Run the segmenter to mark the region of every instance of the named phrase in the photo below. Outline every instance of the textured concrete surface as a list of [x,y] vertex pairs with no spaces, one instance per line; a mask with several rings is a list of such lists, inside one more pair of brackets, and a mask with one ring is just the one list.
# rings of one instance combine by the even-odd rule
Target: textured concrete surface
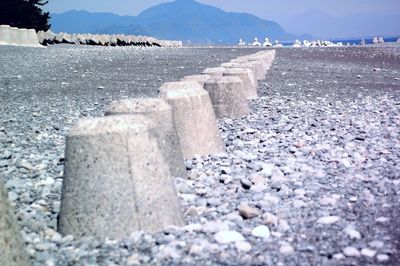
[[0,25],[0,45],[26,46],[33,47],[41,47],[35,30],[31,29],[20,29],[12,27],[10,27],[7,25]]
[[250,69],[246,68],[228,68],[224,71],[223,76],[232,76],[239,77],[243,83],[244,89],[246,93],[246,95],[245,93],[247,99],[254,99],[258,98],[258,91],[257,93],[258,85],[253,74]]
[[181,148],[173,119],[171,107],[163,100],[156,98],[138,98],[134,99],[128,99],[112,102],[106,111],[106,115],[120,115],[124,114],[133,115],[143,115],[152,120],[159,127],[158,131],[160,135],[159,144],[163,157],[168,163],[172,175],[176,177],[182,177],[186,179],[187,175]]
[[185,158],[190,158],[195,155],[206,155],[224,152],[225,150],[223,142],[219,132],[215,115],[208,92],[204,90],[198,82],[192,81],[182,81],[180,82],[171,82],[163,84],[160,89],[160,97],[168,102],[172,107],[175,123],[182,149],[183,154]]
[[215,67],[213,68],[207,68],[202,71],[201,74],[209,75],[213,77],[220,77],[224,74],[222,73],[226,70],[222,67]]
[[23,266],[28,265],[28,260],[25,251],[25,247],[22,240],[16,219],[15,220],[14,210],[11,208],[9,203],[6,189],[5,189],[3,180],[0,177],[0,265],[9,266]]
[[140,230],[151,232],[159,231],[170,225],[182,226],[184,221],[180,206],[167,162],[163,156],[159,146],[160,126],[143,116],[118,115],[84,120],[72,127],[67,138],[65,161],[64,180],[58,228],[59,232],[65,235],[71,234],[77,238],[92,236],[100,238],[118,239],[129,236],[132,232]]
[[247,100],[247,92],[244,87],[244,84],[240,78],[232,76],[230,77],[222,77],[212,78],[206,81],[204,85],[204,89],[209,93],[216,117],[219,118],[229,118],[233,119],[237,118],[241,118],[249,114],[249,106]]
[[210,76],[212,75],[205,74],[201,74],[203,75],[196,75],[184,76],[186,77],[182,78],[182,81],[195,81],[199,83],[203,88],[204,86],[205,81],[212,77]]

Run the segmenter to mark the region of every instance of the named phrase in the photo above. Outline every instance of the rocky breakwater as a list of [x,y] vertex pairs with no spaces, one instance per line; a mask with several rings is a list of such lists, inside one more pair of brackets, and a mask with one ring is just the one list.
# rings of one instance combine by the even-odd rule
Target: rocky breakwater
[[111,35],[101,34],[103,35],[91,34],[77,34],[59,33],[57,34],[50,31],[43,32],[45,31],[39,31],[37,34],[39,41],[42,45],[61,44],[89,45],[100,46],[141,46],[148,47],[152,46],[157,47],[163,47],[178,48],[182,47],[182,42],[180,41],[159,40],[153,37],[142,36],[124,35],[123,34]]

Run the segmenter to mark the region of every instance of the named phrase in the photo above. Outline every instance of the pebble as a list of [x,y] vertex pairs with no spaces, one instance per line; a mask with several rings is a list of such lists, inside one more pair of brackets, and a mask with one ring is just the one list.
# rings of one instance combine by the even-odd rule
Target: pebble
[[381,262],[385,262],[389,260],[391,258],[386,254],[378,254],[376,258],[377,258],[377,260]]
[[246,241],[239,241],[235,242],[235,244],[236,249],[240,252],[242,252],[246,253],[251,251],[252,247],[250,243]]
[[376,252],[377,251],[367,248],[362,248],[361,253],[361,255],[368,257],[372,257],[371,258],[375,256]]
[[328,225],[333,224],[339,221],[340,219],[340,217],[336,216],[323,216],[325,217],[320,217],[317,222],[317,223],[322,224]]
[[379,223],[386,223],[390,221],[390,219],[386,217],[380,217],[375,220],[375,221]]
[[216,233],[214,237],[214,238],[218,243],[223,244],[227,244],[232,242],[245,241],[245,239],[243,235],[238,232],[234,231],[221,231],[217,233]]
[[347,247],[346,247],[342,250],[344,254],[348,257],[359,257],[360,255],[360,251],[357,249],[353,247],[349,246]]
[[270,237],[270,231],[268,227],[264,225],[261,225],[256,227],[252,230],[251,234],[256,237],[262,238],[266,238]]
[[287,255],[294,253],[294,248],[289,244],[285,244],[281,245],[281,246],[279,250],[280,253]]
[[278,224],[278,217],[271,213],[267,213],[269,212],[263,214],[263,222],[268,225],[274,225]]
[[345,233],[351,238],[356,239],[360,239],[362,238],[361,233],[351,227],[346,227],[344,230]]
[[256,217],[260,214],[260,211],[258,209],[250,207],[249,205],[245,204],[241,204],[239,207],[239,213],[242,217],[246,219],[250,219]]
[[250,189],[252,185],[251,181],[247,179],[241,179],[241,184],[244,189]]
[[375,240],[368,243],[368,244],[371,248],[380,249],[384,247],[384,242],[377,240]]

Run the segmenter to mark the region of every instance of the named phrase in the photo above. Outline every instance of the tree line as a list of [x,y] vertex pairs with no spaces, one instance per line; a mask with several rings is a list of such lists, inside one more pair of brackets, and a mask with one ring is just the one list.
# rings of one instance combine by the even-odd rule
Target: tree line
[[45,0],[0,0],[0,24],[5,25],[9,25],[13,27],[33,29],[37,31],[44,30],[42,31],[47,31],[50,27],[49,21],[50,17],[49,12],[43,12],[42,7],[49,2]]

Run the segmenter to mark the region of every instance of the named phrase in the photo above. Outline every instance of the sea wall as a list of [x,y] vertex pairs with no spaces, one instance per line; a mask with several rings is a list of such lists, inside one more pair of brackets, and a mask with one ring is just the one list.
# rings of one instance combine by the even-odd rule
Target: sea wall
[[24,46],[31,47],[41,47],[53,44],[64,44],[85,45],[108,46],[132,46],[155,47],[165,47],[178,48],[182,47],[182,42],[180,41],[159,40],[154,37],[126,35],[121,34],[115,35],[78,34],[74,34],[62,33],[56,34],[50,31],[39,31],[38,33],[33,29],[23,29],[12,27],[8,25],[0,25],[0,45]]
[[56,34],[50,31],[43,32],[45,31],[39,31],[37,35],[38,35],[39,42],[43,45],[60,44],[91,45],[102,46],[144,46],[167,47],[178,48],[182,47],[182,42],[180,41],[159,40],[155,38],[143,36],[123,35],[123,34],[112,35],[80,34],[74,34],[62,33]]
[[26,46],[31,47],[41,47],[41,44],[40,44],[37,36],[35,30],[31,29],[23,29],[7,26],[9,25],[0,25],[0,45]]

